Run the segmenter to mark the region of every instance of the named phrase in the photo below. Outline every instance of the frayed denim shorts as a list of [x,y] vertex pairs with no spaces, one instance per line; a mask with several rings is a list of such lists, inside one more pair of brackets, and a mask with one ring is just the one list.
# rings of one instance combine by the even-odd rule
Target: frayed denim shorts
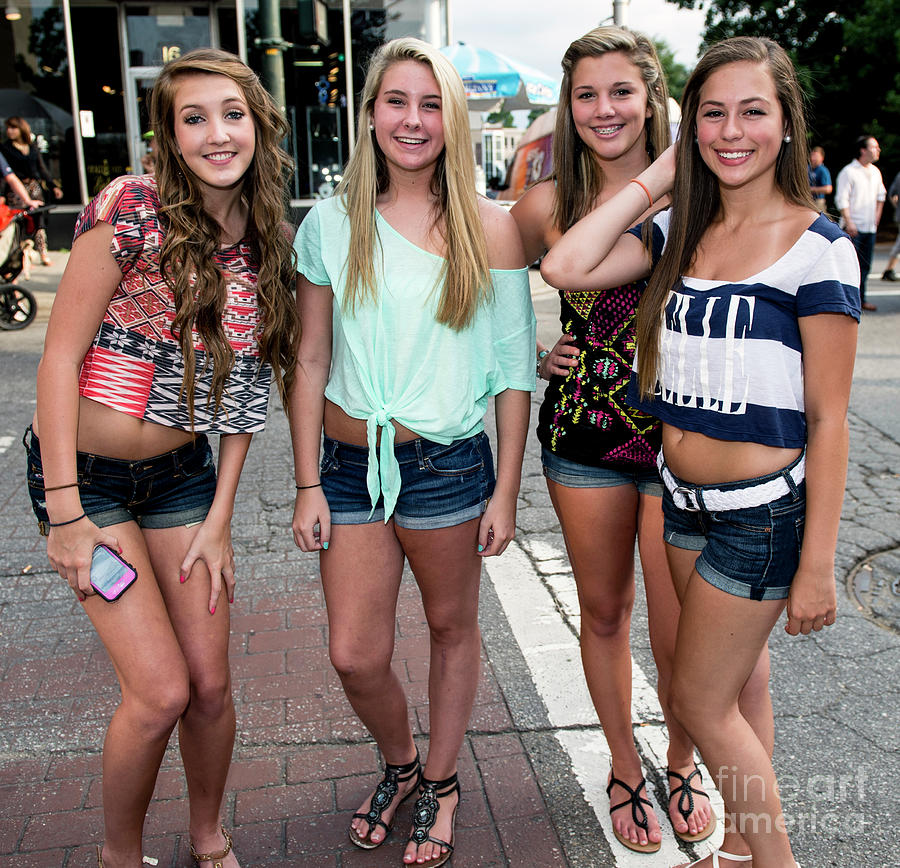
[[[392,518],[399,526],[410,529],[435,529],[453,526],[481,516],[494,490],[495,480],[493,461],[489,440],[484,431],[473,436],[444,445],[422,438],[396,444],[394,450],[400,468],[401,488]],[[368,448],[344,443],[325,437],[320,474],[323,490],[329,505],[332,524],[360,524],[384,521],[384,501],[381,495],[373,512],[367,486]]]
[[598,488],[634,485],[639,493],[661,497],[663,486],[658,470],[654,467],[636,467],[630,470],[606,468],[581,464],[561,457],[544,447],[542,451],[542,464],[545,477],[560,485],[571,488]]
[[[725,492],[736,491],[783,478],[788,482],[788,493],[760,506],[722,511],[683,509],[676,506],[672,493],[666,487],[663,494],[664,540],[674,547],[699,552],[695,567],[699,575],[710,584],[732,595],[755,600],[787,599],[791,583],[798,568],[804,528],[806,501],[805,479],[795,483],[789,472],[801,461],[802,456],[783,470],[762,477],[706,487]],[[688,489],[697,489],[672,475],[676,483]]]
[[[166,528],[199,523],[207,517],[216,489],[216,471],[210,446],[205,435],[199,435],[191,442],[164,454],[136,461],[121,460],[83,452],[76,452],[77,481],[83,510],[99,528],[133,520],[142,528]],[[29,426],[22,440],[27,452],[27,481],[33,509],[42,535],[49,534],[49,519],[45,504],[44,480],[39,441]]]

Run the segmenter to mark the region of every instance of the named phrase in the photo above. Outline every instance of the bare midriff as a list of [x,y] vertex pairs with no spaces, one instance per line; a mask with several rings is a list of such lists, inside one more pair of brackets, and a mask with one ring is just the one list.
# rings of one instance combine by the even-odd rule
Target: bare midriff
[[[120,460],[133,461],[156,456],[176,449],[193,439],[191,432],[158,424],[127,414],[84,397],[79,398],[78,431],[76,445],[77,450]],[[36,416],[33,423],[34,434],[40,439],[40,434]]]
[[[367,425],[365,419],[358,419],[350,416],[336,404],[326,399],[324,413],[324,431],[326,436],[334,440],[363,447],[367,446]],[[392,422],[395,432],[395,443],[406,442],[420,437],[393,419]],[[381,430],[377,435],[380,443]]]
[[673,474],[683,481],[700,485],[706,485],[744,480],[772,474],[791,464],[801,453],[802,449],[775,447],[749,442],[719,440],[699,433],[686,431],[664,424],[662,432],[663,452],[666,464]]

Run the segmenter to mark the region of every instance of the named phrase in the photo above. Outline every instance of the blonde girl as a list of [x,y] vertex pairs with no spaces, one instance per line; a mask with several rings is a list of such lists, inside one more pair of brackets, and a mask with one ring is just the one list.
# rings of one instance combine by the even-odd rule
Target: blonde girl
[[[385,761],[385,774],[350,822],[349,837],[356,846],[374,850],[388,837],[400,802],[415,793],[414,823],[402,861],[433,868],[451,858],[458,801],[457,759],[477,689],[480,653],[477,607],[482,558],[500,554],[512,538],[534,371],[535,324],[521,244],[512,218],[476,192],[464,91],[459,76],[441,52],[416,39],[397,39],[381,47],[373,57],[361,99],[359,140],[334,198],[318,203],[302,224],[295,243],[299,258],[298,305],[304,323],[291,408],[297,492],[293,523],[294,538],[303,551],[318,551],[328,614],[330,657],[353,707],[374,738]],[[430,632],[429,712],[430,736],[427,760],[422,765],[409,724],[409,710],[402,686],[391,668],[398,593],[405,559],[419,587]],[[490,396],[494,396],[498,441],[497,476],[482,419]]]

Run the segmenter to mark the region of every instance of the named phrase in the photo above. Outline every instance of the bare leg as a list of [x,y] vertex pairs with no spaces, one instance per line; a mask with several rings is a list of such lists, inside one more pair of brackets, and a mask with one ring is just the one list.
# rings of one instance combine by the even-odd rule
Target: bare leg
[[[320,556],[321,571],[329,623],[329,647],[331,660],[352,706],[377,743],[386,762],[396,765],[406,764],[415,757],[416,751],[409,722],[405,693],[391,666],[395,635],[396,605],[404,559],[403,553],[394,531],[393,521],[385,525],[380,522],[356,525],[333,525],[329,549]],[[382,814],[383,821],[389,826],[400,800],[415,786],[412,780],[401,786],[395,799]],[[375,826],[367,836],[373,845],[379,843],[387,836],[383,827]],[[362,838],[366,837],[369,827],[364,819],[356,818],[350,824]],[[359,813],[367,813],[371,797],[359,808]]]
[[[614,775],[634,789],[643,778],[640,760],[634,743],[631,716],[631,657],[629,641],[630,621],[634,598],[634,542],[637,531],[638,493],[632,485],[603,488],[569,488],[548,480],[550,496],[561,524],[578,591],[581,614],[581,655],[587,684],[610,750]],[[662,841],[657,818],[648,806],[648,828],[646,832],[635,823],[628,807],[613,812],[612,819],[615,830],[633,843],[642,845]],[[626,791],[614,785],[609,800],[614,805],[629,798]]]
[[123,523],[109,528],[117,537],[127,560],[135,566],[139,579],[113,606],[95,596],[86,598],[84,607],[111,657],[121,686],[122,700],[108,727],[103,752],[103,795],[105,838],[103,857],[106,868],[137,868],[141,865],[143,824],[162,758],[173,727],[188,704],[188,669],[172,628],[140,530],[134,523]]
[[[223,852],[226,845],[221,829],[221,806],[233,749],[235,730],[235,712],[232,699],[228,647],[230,625],[229,608],[223,594],[214,616],[208,613],[210,579],[205,564],[198,560],[184,585],[179,580],[180,563],[198,529],[183,527],[148,530],[144,532],[154,567],[178,641],[187,662],[190,681],[190,702],[179,722],[179,741],[188,787],[190,811],[190,841],[198,854]],[[236,868],[238,861],[231,852],[223,862],[224,868]]]
[[783,820],[769,748],[740,711],[740,695],[759,665],[769,634],[784,607],[784,601],[752,601],[732,596],[706,583],[694,570],[683,585],[684,568],[696,555],[670,548],[670,561],[677,584],[684,589],[672,689],[672,708],[689,733],[693,735],[721,791],[732,820],[723,848],[736,854],[752,852],[754,868],[786,868],[794,864]]
[[[667,760],[667,771],[676,772],[686,779],[695,768],[694,744],[669,707],[669,695],[676,642],[680,605],[668,564],[663,539],[663,518],[660,497],[641,494],[638,509],[638,543],[647,601],[649,634],[658,675],[657,690],[669,737]],[[669,799],[668,812],[674,829],[681,834],[696,835],[709,827],[713,809],[708,799],[694,793],[694,810],[688,815],[687,823],[678,809],[678,797]],[[679,785],[678,778],[670,777],[668,781],[670,791]],[[690,783],[692,789],[703,790],[696,776]]]
[[[430,743],[424,777],[434,781],[444,780],[456,772],[458,757],[476,695],[479,675],[481,638],[478,623],[478,599],[482,560],[476,555],[479,520],[473,519],[462,524],[438,530],[410,530],[398,527],[396,531],[420,588],[430,631],[431,650],[429,680]],[[440,809],[430,834],[437,839],[452,843],[458,794],[454,793],[440,800]],[[446,851],[431,842],[418,846],[410,842],[404,854],[404,862],[411,863],[419,859],[430,861]]]

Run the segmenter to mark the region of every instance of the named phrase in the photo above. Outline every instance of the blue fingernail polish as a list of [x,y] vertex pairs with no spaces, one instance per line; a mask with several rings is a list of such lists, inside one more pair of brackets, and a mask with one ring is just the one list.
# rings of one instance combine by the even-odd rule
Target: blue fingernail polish
[[327,541],[326,541],[322,543],[322,546],[324,550],[328,550],[329,546],[329,542]]
[[480,544],[477,546],[477,550],[479,553],[484,551],[484,546]]

